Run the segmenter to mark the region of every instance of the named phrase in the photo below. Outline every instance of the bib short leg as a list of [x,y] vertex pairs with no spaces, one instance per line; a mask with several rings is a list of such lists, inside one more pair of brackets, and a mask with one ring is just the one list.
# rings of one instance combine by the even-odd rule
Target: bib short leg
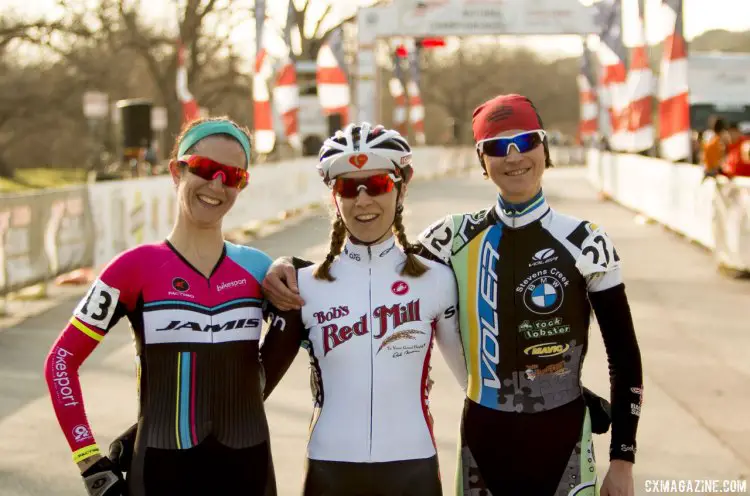
[[316,460],[308,459],[306,479],[303,494],[307,496],[442,496],[442,487],[439,474],[437,455],[429,458],[399,461],[370,463],[352,463]]
[[598,492],[590,421],[588,412],[582,399],[578,399],[567,404],[549,411],[531,414],[502,412],[484,407],[467,399],[461,425],[461,435],[458,471],[456,481],[456,495],[464,496],[597,496]]
[[212,437],[209,437],[193,448],[182,450],[147,448],[141,450],[142,456],[137,452],[127,479],[130,496],[159,496],[170,494],[185,496],[219,494],[226,494],[256,496],[276,496],[275,478],[269,444],[267,441],[254,446],[237,449],[224,446]]

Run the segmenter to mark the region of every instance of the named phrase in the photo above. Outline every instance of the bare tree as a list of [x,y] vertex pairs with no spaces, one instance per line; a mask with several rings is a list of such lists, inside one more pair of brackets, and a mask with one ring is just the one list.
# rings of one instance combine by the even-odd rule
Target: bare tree
[[[578,114],[578,93],[576,85],[577,60],[569,58],[553,61],[544,61],[535,53],[526,49],[511,49],[490,45],[475,45],[464,40],[453,54],[426,52],[422,73],[421,91],[427,114],[431,116],[425,123],[428,140],[433,139],[445,140],[446,130],[457,133],[458,143],[472,143],[470,124],[473,111],[480,103],[498,94],[507,93],[519,93],[528,96],[536,105],[544,119],[547,127],[557,126],[567,131],[575,128]],[[452,122],[456,129],[448,129]],[[387,89],[383,87],[384,94],[388,94]]]
[[[289,0],[292,4],[293,10],[290,11],[293,17],[292,22],[292,29],[299,33],[301,45],[301,51],[297,54],[293,54],[298,60],[316,60],[318,52],[328,39],[333,32],[347,24],[356,21],[356,11],[344,18],[335,21],[329,26],[324,28],[332,16],[334,0],[329,0],[322,14],[316,19],[311,16],[309,8],[311,4],[311,0],[305,0],[301,8],[297,7],[293,0]],[[370,6],[376,6],[388,3],[388,0],[374,0]],[[308,34],[307,25],[312,26],[312,32]]]
[[[80,68],[86,49],[106,47],[109,52],[124,57],[133,53],[141,63],[149,79],[155,104],[167,107],[169,120],[168,135],[177,135],[181,121],[181,108],[176,92],[177,44],[180,40],[188,50],[187,71],[191,88],[202,105],[213,106],[224,93],[240,92],[250,95],[250,79],[239,71],[239,57],[234,52],[229,37],[232,27],[249,19],[249,12],[236,15],[236,9],[232,9],[230,0],[188,0],[184,2],[171,1],[177,18],[173,26],[158,26],[148,22],[132,3],[125,0],[99,0],[96,10],[88,10],[82,6],[76,7],[64,1],[59,2],[65,13],[54,25],[55,38],[38,38],[34,40],[52,50],[74,67]],[[207,21],[223,25],[227,34],[222,36],[205,31]],[[128,78],[129,67],[123,65],[118,74]]]

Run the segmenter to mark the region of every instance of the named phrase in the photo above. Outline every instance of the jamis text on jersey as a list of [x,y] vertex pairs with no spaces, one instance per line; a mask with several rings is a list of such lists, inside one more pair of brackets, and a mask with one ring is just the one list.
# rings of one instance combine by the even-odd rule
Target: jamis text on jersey
[[227,321],[221,324],[212,324],[202,325],[196,322],[188,321],[173,320],[165,328],[156,329],[156,331],[169,331],[187,329],[200,332],[218,332],[243,328],[255,328],[261,325],[260,319],[239,319]]

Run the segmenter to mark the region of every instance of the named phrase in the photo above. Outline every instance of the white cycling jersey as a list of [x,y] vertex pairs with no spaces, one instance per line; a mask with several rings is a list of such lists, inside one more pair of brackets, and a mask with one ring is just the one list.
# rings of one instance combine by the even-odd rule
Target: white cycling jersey
[[284,313],[282,319],[272,318],[272,324],[263,346],[264,361],[273,362],[275,339],[303,342],[310,355],[316,406],[308,446],[308,457],[317,460],[352,462],[379,462],[427,458],[436,454],[428,403],[430,359],[434,337],[457,380],[464,389],[467,376],[457,318],[457,292],[455,279],[450,267],[419,257],[430,269],[420,277],[400,276],[400,271],[407,257],[392,237],[386,241],[370,247],[347,242],[343,251],[333,262],[330,273],[337,279],[333,282],[313,278],[314,265],[298,269],[299,292],[305,303],[301,311]]

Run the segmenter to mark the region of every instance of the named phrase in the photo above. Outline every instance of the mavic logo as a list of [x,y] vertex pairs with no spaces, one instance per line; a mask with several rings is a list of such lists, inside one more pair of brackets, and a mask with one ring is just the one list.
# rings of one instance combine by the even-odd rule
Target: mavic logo
[[529,264],[529,267],[533,267],[541,265],[552,262],[558,260],[555,250],[551,248],[547,248],[537,252],[533,255],[532,260]]

